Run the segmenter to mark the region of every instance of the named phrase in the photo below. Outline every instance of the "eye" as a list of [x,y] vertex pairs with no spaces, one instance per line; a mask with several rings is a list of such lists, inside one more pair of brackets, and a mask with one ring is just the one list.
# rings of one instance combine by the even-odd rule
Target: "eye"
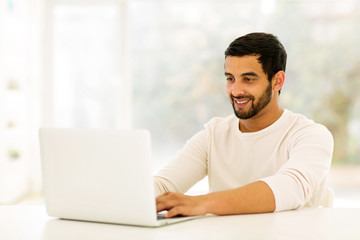
[[233,81],[233,77],[227,77],[226,80],[229,81]]
[[250,82],[255,80],[255,79],[247,77],[245,77],[244,80],[246,82]]

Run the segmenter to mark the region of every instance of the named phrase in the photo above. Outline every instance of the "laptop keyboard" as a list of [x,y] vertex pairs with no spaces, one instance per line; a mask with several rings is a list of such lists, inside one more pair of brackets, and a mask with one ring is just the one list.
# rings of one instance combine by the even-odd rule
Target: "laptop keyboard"
[[158,214],[157,215],[157,220],[166,219],[182,218],[187,218],[185,216],[181,215],[174,216],[170,218],[166,218],[165,219],[164,214],[160,214],[162,213]]
[[165,219],[164,215],[162,214],[158,214],[157,216],[157,220]]

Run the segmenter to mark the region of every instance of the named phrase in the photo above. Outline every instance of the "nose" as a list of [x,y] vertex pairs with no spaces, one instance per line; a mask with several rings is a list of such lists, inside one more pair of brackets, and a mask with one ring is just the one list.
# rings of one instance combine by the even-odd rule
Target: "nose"
[[239,80],[235,80],[233,84],[232,85],[231,91],[232,95],[236,97],[237,96],[245,95],[245,91],[246,92],[244,88],[244,84]]

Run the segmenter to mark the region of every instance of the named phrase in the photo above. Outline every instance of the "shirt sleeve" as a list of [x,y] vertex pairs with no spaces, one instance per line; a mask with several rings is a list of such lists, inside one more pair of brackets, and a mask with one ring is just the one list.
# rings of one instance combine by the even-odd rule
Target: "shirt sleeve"
[[208,139],[207,135],[207,130],[203,130],[188,140],[184,147],[169,164],[164,167],[158,174],[154,176],[154,184],[156,196],[157,196],[165,192],[176,192],[185,193],[189,189],[195,184],[207,175],[207,143]]
[[293,138],[289,147],[289,159],[279,170],[275,175],[260,179],[269,185],[274,194],[276,205],[276,211],[279,211],[302,208],[313,196],[315,194],[321,190],[322,183],[324,183],[331,164],[333,149],[333,138],[330,132],[324,127],[320,125],[315,125],[315,126],[300,130]]

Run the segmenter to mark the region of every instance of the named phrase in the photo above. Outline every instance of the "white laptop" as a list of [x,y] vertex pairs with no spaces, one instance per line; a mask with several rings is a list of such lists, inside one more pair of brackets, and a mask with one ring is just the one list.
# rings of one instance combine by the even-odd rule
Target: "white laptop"
[[152,175],[150,133],[145,130],[66,129],[46,128],[39,129],[40,138],[41,158],[46,208],[48,215],[60,218],[131,225],[155,227],[177,222],[193,219],[193,217],[186,217],[166,219],[158,219],[156,209],[155,196]]

